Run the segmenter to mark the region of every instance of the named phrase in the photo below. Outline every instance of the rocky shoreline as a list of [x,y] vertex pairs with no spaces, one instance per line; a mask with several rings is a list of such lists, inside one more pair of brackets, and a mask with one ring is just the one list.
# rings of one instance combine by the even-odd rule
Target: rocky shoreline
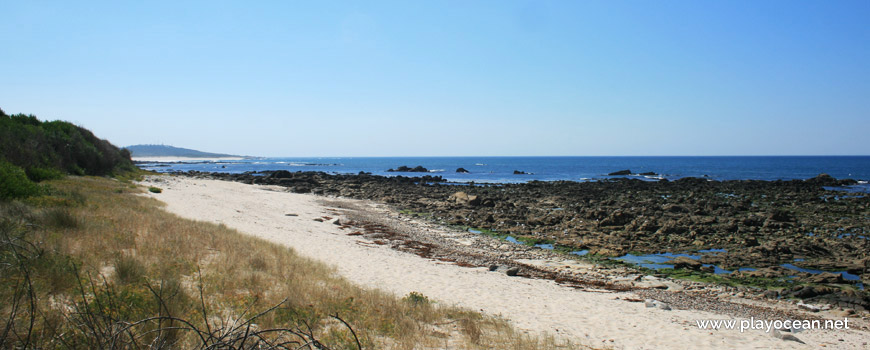
[[[548,243],[563,251],[584,250],[591,259],[619,256],[628,253],[692,252],[714,249],[716,253],[704,254],[694,263],[686,260],[663,273],[642,270],[643,274],[664,275],[668,273],[740,286],[733,293],[753,292],[768,298],[796,298],[858,311],[870,309],[869,293],[856,287],[856,282],[867,283],[870,245],[867,230],[870,202],[866,196],[853,196],[826,188],[856,184],[851,180],[837,180],[825,175],[803,181],[713,181],[695,178],[652,182],[624,179],[590,182],[535,182],[499,185],[446,183],[439,177],[384,177],[365,174],[337,175],[315,172],[272,171],[240,174],[189,172],[180,174],[254,184],[281,185],[293,192],[368,199],[389,204],[413,217],[424,218],[438,224],[474,229],[497,235],[508,235],[529,243]],[[543,254],[560,254],[513,244],[500,243],[498,247],[487,247],[476,252],[463,252],[447,259],[478,266],[491,263],[489,258],[477,261],[466,258],[477,254],[508,254],[511,261],[522,260],[524,253],[515,253],[517,249]],[[844,280],[840,275],[806,273],[784,268],[783,264],[829,271],[845,271],[860,278],[857,282]],[[703,265],[713,265],[729,270],[752,266],[754,271],[736,271],[727,275],[714,274]],[[591,278],[606,287],[619,288],[610,280]],[[424,244],[417,249],[432,250]],[[361,229],[360,234],[372,234]]]

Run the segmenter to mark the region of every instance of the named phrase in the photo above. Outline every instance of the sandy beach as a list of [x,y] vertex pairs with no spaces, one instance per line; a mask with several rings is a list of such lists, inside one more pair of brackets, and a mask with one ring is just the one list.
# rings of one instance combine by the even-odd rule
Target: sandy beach
[[[509,276],[483,268],[470,268],[437,261],[374,244],[360,236],[348,236],[346,231],[325,217],[336,217],[336,211],[320,196],[290,193],[284,188],[169,176],[151,176],[141,184],[163,188],[162,194],[146,194],[166,203],[166,210],[185,218],[220,223],[248,234],[291,247],[299,253],[335,266],[337,272],[354,283],[403,295],[413,291],[420,292],[442,304],[458,305],[508,319],[519,328],[534,334],[546,333],[581,344],[599,348],[632,349],[805,349],[821,347],[851,349],[866,348],[870,338],[867,332],[856,330],[808,330],[795,334],[804,344],[778,338],[762,330],[701,330],[696,324],[697,320],[732,319],[727,315],[695,310],[648,308],[641,302],[626,302],[640,297],[631,292],[583,291],[559,285],[553,281]],[[373,206],[378,205],[349,199],[329,198],[334,201]]]

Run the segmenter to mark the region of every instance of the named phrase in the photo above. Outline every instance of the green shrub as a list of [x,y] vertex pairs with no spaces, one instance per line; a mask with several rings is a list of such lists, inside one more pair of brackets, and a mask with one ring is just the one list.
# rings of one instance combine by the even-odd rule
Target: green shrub
[[26,170],[26,174],[29,179],[35,182],[40,182],[46,180],[50,180],[63,178],[64,174],[58,170],[54,169],[46,168],[33,167]]
[[30,180],[23,169],[0,159],[0,199],[7,199],[22,198],[36,195],[40,193],[40,187]]
[[422,305],[429,304],[430,302],[428,297],[419,292],[412,291],[406,296],[402,299],[416,306],[417,305]]
[[150,187],[149,186],[148,190],[153,193],[161,193],[162,191],[163,190],[157,187],[152,187],[154,186]]

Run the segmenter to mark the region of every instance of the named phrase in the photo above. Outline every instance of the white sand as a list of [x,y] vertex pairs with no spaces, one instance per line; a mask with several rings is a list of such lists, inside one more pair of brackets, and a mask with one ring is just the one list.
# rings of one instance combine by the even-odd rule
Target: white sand
[[157,157],[131,157],[132,161],[147,162],[206,162],[225,161],[230,161],[247,159],[244,157],[184,157],[162,156]]
[[[347,236],[345,231],[329,222],[317,222],[312,219],[324,216],[336,216],[318,202],[318,196],[288,193],[277,187],[255,186],[229,182],[163,176],[148,179],[146,184],[164,188],[161,194],[148,194],[168,204],[167,210],[183,217],[225,224],[242,232],[292,247],[299,253],[335,266],[340,274],[359,285],[386,290],[401,296],[415,290],[441,303],[458,305],[504,317],[512,321],[518,328],[532,332],[546,332],[573,339],[587,345],[629,349],[723,349],[816,348],[822,345],[832,348],[865,348],[870,338],[866,332],[807,330],[796,335],[808,345],[778,339],[763,331],[715,330],[700,330],[694,321],[701,319],[731,319],[729,316],[691,310],[662,310],[645,307],[643,303],[635,303],[614,299],[632,294],[584,292],[557,285],[551,281],[511,277],[481,268],[466,268],[434,261],[385,247],[359,243],[367,240],[357,236]],[[299,216],[286,216],[289,212]]]

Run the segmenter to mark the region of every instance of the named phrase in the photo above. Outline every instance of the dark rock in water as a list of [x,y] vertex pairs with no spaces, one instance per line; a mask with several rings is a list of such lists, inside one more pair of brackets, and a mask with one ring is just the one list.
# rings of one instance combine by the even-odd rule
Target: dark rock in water
[[519,268],[517,267],[510,267],[506,272],[507,275],[510,276],[517,276],[519,272]]
[[470,173],[469,171],[464,168],[460,167],[461,168],[456,169],[456,173]]
[[622,170],[614,172],[608,174],[609,176],[613,176],[630,175],[631,173],[631,171],[627,169],[626,170]]
[[657,173],[653,172],[642,172],[644,173],[640,173],[637,175],[648,176],[654,176],[658,175]]
[[529,174],[523,171],[515,170],[514,170],[513,173],[515,175],[522,175]]
[[680,256],[670,261],[666,262],[666,264],[673,264],[675,269],[681,269],[700,270],[702,266],[702,263],[696,260],[684,256]]
[[836,186],[838,183],[838,181],[830,175],[825,173],[822,173],[815,177],[810,179],[806,180],[806,182],[823,186]]
[[429,172],[429,170],[419,165],[413,168],[408,167],[403,165],[395,169],[390,168],[392,169],[387,170],[387,172]]

